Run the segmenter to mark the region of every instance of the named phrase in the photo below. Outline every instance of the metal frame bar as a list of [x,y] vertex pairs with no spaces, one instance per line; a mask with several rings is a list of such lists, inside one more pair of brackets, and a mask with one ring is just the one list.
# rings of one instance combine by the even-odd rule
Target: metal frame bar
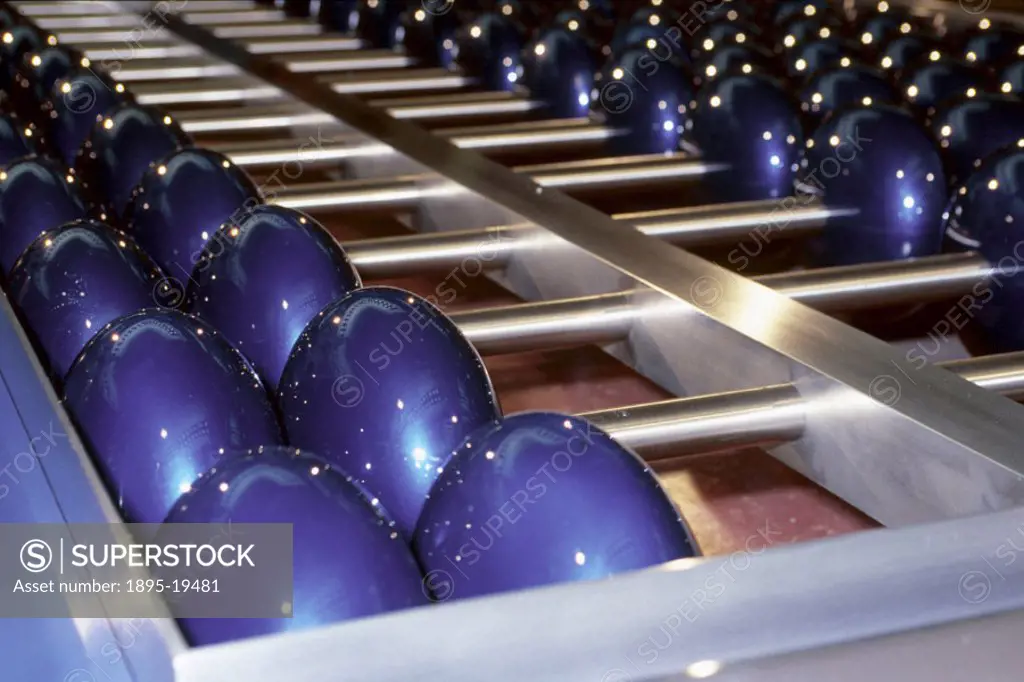
[[[371,159],[360,170],[364,175],[431,170],[464,190],[422,200],[418,227],[423,230],[477,229],[486,225],[532,223],[557,240],[516,251],[498,280],[530,301],[649,287],[658,303],[641,309],[627,339],[605,349],[679,396],[790,383],[805,406],[804,437],[771,453],[888,525],[903,527],[772,549],[770,527],[750,539],[746,551],[627,575],[610,582],[567,585],[410,611],[305,632],[186,651],[169,646],[177,680],[196,682],[241,677],[256,681],[324,679],[344,669],[369,679],[563,679],[641,680],[709,670],[708,664],[731,666],[840,644],[856,650],[908,630],[929,643],[936,640],[926,628],[979,617],[1019,636],[1018,620],[990,617],[1024,606],[1024,571],[1015,563],[997,572],[991,560],[1024,525],[1024,513],[1008,508],[1021,501],[1020,407],[945,370],[915,366],[888,345],[685,252],[664,249],[659,242],[486,159],[382,113],[360,101],[311,82],[291,82],[287,68],[256,56],[170,16],[169,30],[396,151],[401,158]],[[794,667],[820,654],[803,654],[759,672],[759,679],[791,680]],[[899,382],[901,397],[891,405],[873,389],[883,376]],[[668,632],[670,642],[640,666],[641,645]],[[688,362],[694,356],[718,359],[718,365]],[[403,656],[392,656],[395,640],[403,643]],[[562,277],[567,267],[578,271],[571,282]],[[725,588],[709,598],[711,583]],[[149,3],[128,3],[144,12]]]

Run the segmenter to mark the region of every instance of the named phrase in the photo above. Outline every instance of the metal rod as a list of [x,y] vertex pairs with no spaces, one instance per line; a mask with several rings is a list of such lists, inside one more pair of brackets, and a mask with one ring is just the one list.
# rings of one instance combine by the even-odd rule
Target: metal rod
[[[437,180],[433,175],[411,175],[396,177],[310,183],[294,187],[284,186],[267,201],[299,210],[348,210],[381,208],[398,209],[414,207],[426,198],[459,194],[459,186]],[[602,166],[596,165],[587,170],[564,168],[565,164],[553,164],[549,167],[522,167],[513,170],[532,171],[531,176],[538,185],[576,192],[589,191],[609,187],[624,187],[636,183],[649,186],[657,182],[677,182],[704,177],[710,173],[721,171],[725,167],[681,156],[673,157],[656,156],[653,160],[638,161],[628,158],[621,164]],[[379,156],[390,152],[390,148],[376,143],[368,146],[309,150],[310,157],[329,158],[337,160],[362,156]],[[495,145],[492,149],[506,149],[509,145]],[[289,152],[286,159],[295,159],[294,152]],[[459,140],[453,140],[460,148]]]
[[[598,145],[618,134],[614,129],[592,124],[587,118],[549,121],[529,121],[497,126],[482,126],[470,128],[453,128],[433,131],[460,147],[481,150],[526,149],[556,149]],[[357,134],[344,134],[325,139],[321,134],[314,145],[304,144],[292,138],[284,138],[273,141],[219,143],[207,146],[231,158],[234,163],[249,170],[261,167],[279,167],[287,163],[301,163],[305,168],[320,165],[334,166],[340,160],[365,157],[372,151],[373,155],[385,155],[394,153],[391,148],[379,143],[368,142],[365,137]],[[395,178],[378,178],[382,186],[394,182]],[[304,187],[296,187],[292,191],[300,197]],[[659,159],[673,157],[652,156],[647,158]],[[580,172],[590,169],[580,165]],[[344,190],[345,184],[339,184],[338,189]]]
[[[111,12],[110,6],[106,3],[89,0],[73,0],[62,2],[55,2],[49,0],[41,2],[19,2],[16,6],[18,12],[27,17],[38,17],[72,15],[99,14],[107,14]],[[193,7],[189,7],[189,13],[242,11],[252,8],[253,4],[250,0],[204,0],[200,3],[193,3]]]
[[[829,219],[857,214],[856,210],[828,208],[815,201],[790,207],[784,214],[784,221],[779,219],[779,203],[774,200],[758,201],[618,214],[611,216],[614,220],[630,223],[639,232],[685,248],[689,247],[734,243],[738,240],[751,240],[751,247],[764,243],[764,239],[777,240],[798,238],[819,233]],[[519,224],[476,229],[359,240],[343,243],[344,248],[361,274],[368,279],[379,279],[420,274],[425,271],[441,271],[461,267],[467,258],[477,258],[485,269],[502,269],[516,249],[534,248],[537,239],[549,239],[553,246],[559,242],[546,232],[529,224]],[[398,199],[381,191],[380,202],[385,203]],[[761,231],[769,235],[754,243],[753,234]],[[487,259],[479,258],[482,251],[487,254]],[[315,204],[310,197],[307,204]]]
[[[175,117],[188,134],[221,133],[260,130],[280,130],[303,126],[324,126],[341,127],[335,118],[322,112],[291,103],[247,105],[243,110],[236,107],[178,112]],[[507,114],[527,113],[542,108],[543,102],[524,99],[511,92],[471,92],[407,98],[371,100],[370,104],[385,109],[392,117],[411,120],[483,117]]]
[[[452,317],[480,353],[487,355],[528,351],[595,343],[600,344],[624,340],[635,321],[645,314],[648,305],[659,305],[665,298],[648,290],[634,290],[586,297],[510,305],[453,313]],[[973,252],[901,261],[767,275],[753,278],[758,283],[770,287],[777,293],[814,308],[828,311],[865,309],[905,301],[920,302],[942,300],[965,294],[995,271],[986,260]],[[486,245],[478,243],[476,255],[467,257],[483,263],[491,254],[482,255]]]
[[[240,102],[254,100],[270,101],[288,99],[283,91],[271,85],[260,83],[248,78],[225,78],[212,86],[198,87],[191,83],[141,83],[131,87],[135,98],[140,104],[156,106],[216,102]],[[354,95],[419,91],[452,90],[465,88],[473,84],[473,79],[442,69],[404,69],[387,72],[374,73],[373,78],[359,77],[333,77],[324,80],[336,93]],[[118,77],[115,71],[111,76]]]
[[[122,14],[111,12],[107,14],[85,13],[77,16],[69,15],[38,16],[33,19],[37,26],[46,31],[78,30],[120,28],[134,28],[140,26],[141,22],[137,14]],[[285,14],[277,10],[249,8],[245,10],[230,12],[184,12],[180,16],[189,23],[211,27],[244,24],[256,24],[286,20]]]
[[[121,35],[119,39],[108,41],[89,41],[90,47],[84,51],[85,56],[98,63],[114,61],[127,62],[192,57],[203,57],[206,53],[198,46],[188,43],[168,43],[152,45],[147,39],[144,45],[135,44],[131,35]],[[338,35],[324,35],[317,37],[255,39],[246,42],[247,49],[254,54],[290,54],[340,52],[359,50],[365,45],[360,39]]]
[[[108,28],[89,30],[68,30],[55,32],[59,42],[80,46],[99,43],[114,43],[129,44],[134,40],[144,40],[147,44],[164,43],[178,43],[181,39],[162,28],[150,28],[140,16],[136,28],[131,29],[112,30]],[[321,35],[323,29],[317,24],[300,21],[282,21],[270,23],[219,27],[210,29],[213,34],[219,38],[229,40],[264,38],[276,38]]]
[[[606,431],[621,444],[643,453],[647,461],[657,461],[691,454],[706,453],[752,446],[769,446],[798,440],[804,433],[806,403],[793,384],[781,384],[738,391],[662,401],[584,413],[580,415]],[[1018,401],[1024,400],[1024,352],[1010,353],[938,363],[938,366],[982,387]]]
[[[123,82],[140,82],[226,78],[241,76],[245,72],[235,65],[198,58],[188,58],[175,61],[168,59],[146,62],[133,58],[115,73],[117,80]],[[413,66],[415,62],[410,57],[387,50],[346,51],[339,57],[310,56],[286,60],[287,67],[295,73],[315,74],[397,69]]]

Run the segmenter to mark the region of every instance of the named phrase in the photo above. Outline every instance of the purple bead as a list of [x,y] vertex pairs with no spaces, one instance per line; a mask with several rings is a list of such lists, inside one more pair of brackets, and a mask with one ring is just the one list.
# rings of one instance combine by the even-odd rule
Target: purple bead
[[776,58],[769,50],[758,45],[745,43],[726,45],[714,50],[711,54],[709,59],[701,65],[699,73],[709,81],[729,75],[740,74],[758,74],[777,77],[783,75]]
[[892,9],[881,14],[871,10],[864,17],[859,17],[855,25],[857,34],[857,40],[863,44],[871,47],[883,45],[887,42],[899,36],[913,33],[927,35],[930,30],[925,22],[902,10]]
[[394,287],[374,287],[357,290],[322,310],[301,335],[281,377],[278,402],[291,445],[314,451],[361,481],[380,500],[397,521],[399,532],[409,538],[428,491],[453,451],[472,430],[500,415],[491,383],[480,357],[450,320],[424,300]]
[[954,98],[983,91],[988,83],[986,74],[980,69],[968,63],[942,56],[934,51],[925,62],[901,75],[900,82],[907,101],[923,110],[928,110]]
[[265,205],[257,207],[238,225],[225,225],[210,240],[194,271],[189,287],[188,310],[215,327],[247,357],[270,390],[275,391],[285,364],[298,337],[306,326],[325,306],[360,286],[359,276],[337,242],[317,221],[301,212],[283,207]]
[[122,216],[134,189],[150,165],[189,143],[189,139],[171,117],[151,108],[127,102],[119,106],[97,123],[76,156],[75,172],[82,182],[83,192],[93,206],[94,212],[102,212],[119,221]]
[[868,66],[852,64],[847,67],[837,67],[820,71],[811,79],[801,92],[801,108],[812,122],[819,122],[827,113],[852,106],[875,103],[884,104],[899,104],[900,97],[883,72]]
[[654,154],[679,150],[684,137],[689,105],[693,98],[692,78],[686,67],[671,51],[661,52],[643,47],[629,48],[609,61],[596,80],[591,99],[593,108],[606,117],[610,125],[627,132],[612,139],[611,148],[614,153],[626,155]]
[[1024,103],[1019,98],[1003,95],[982,94],[969,98],[960,98],[942,106],[929,122],[933,134],[939,142],[942,153],[947,163],[947,180],[951,185],[960,183],[973,173],[985,158],[1000,149],[1024,139]]
[[94,124],[119,104],[130,99],[123,85],[96,73],[88,67],[78,66],[54,83],[49,97],[43,105],[44,116],[48,116],[55,148],[66,165],[72,166],[77,152],[88,136]]
[[246,619],[182,618],[177,621],[193,645],[199,646],[269,634],[295,631],[428,604],[421,572],[407,544],[389,527],[387,522],[342,474],[318,458],[283,447],[270,447],[231,457],[204,474],[175,504],[165,522],[170,523],[292,523],[293,553],[292,618],[270,619]]
[[[0,114],[0,167],[6,167],[14,161],[23,157],[32,155],[37,152],[36,141],[38,137],[34,127],[25,125],[18,116],[12,113]],[[29,134],[25,135],[28,129]]]
[[1024,56],[1024,31],[1020,27],[1008,25],[994,26],[984,18],[979,24],[977,28],[970,32],[964,43],[963,57],[967,62],[983,64],[992,66],[1000,63],[1015,56]]
[[807,17],[818,16],[828,13],[831,9],[830,0],[781,0],[770,11],[771,18],[774,24],[779,25],[802,16]]
[[33,26],[27,23],[22,23],[8,27],[0,43],[0,85],[6,92],[13,81],[14,73],[21,63],[25,54],[38,51],[45,45],[45,39],[43,34]]
[[893,73],[901,71],[933,51],[943,49],[942,44],[933,35],[912,33],[907,35],[901,34],[892,38],[881,47],[877,65]]
[[63,78],[80,62],[81,57],[74,55],[62,47],[51,46],[43,49],[36,54],[27,55],[15,75],[11,93],[12,101],[17,112],[27,120],[34,120],[39,117],[41,105],[51,93],[54,85],[58,79]]
[[587,117],[589,111],[590,95],[594,82],[595,68],[587,45],[580,34],[565,28],[554,28],[545,32],[524,51],[523,66],[523,82],[529,89],[532,95],[546,102],[550,116],[561,118]]
[[29,157],[16,162],[0,173],[0,268],[0,272],[7,273],[24,250],[41,234],[45,231],[87,216],[86,208],[73,182],[73,178],[58,162],[42,157]]
[[124,218],[126,229],[153,258],[169,276],[184,281],[190,276],[208,239],[226,222],[241,220],[247,212],[262,202],[259,190],[245,172],[219,153],[202,148],[187,148],[173,154],[147,170],[143,175],[125,211]]
[[518,79],[518,70],[521,64],[521,51],[523,46],[522,29],[510,19],[498,14],[488,14],[461,28],[456,41],[457,53],[456,61],[465,72],[472,77],[478,79],[483,87],[490,90],[512,90]]
[[1019,97],[1024,96],[1024,55],[1007,63],[999,73],[998,77],[1000,88],[1000,92],[1008,94],[1014,94]]
[[322,0],[318,13],[318,22],[328,30],[343,33],[352,31],[357,20],[357,0]]
[[627,51],[647,49],[655,49],[666,56],[670,54],[678,58],[686,58],[682,37],[676,34],[682,33],[678,30],[671,30],[678,20],[678,15],[662,7],[649,7],[640,8],[626,21],[619,24],[609,45],[612,58],[623,55]]
[[11,296],[43,350],[55,379],[61,380],[88,341],[110,322],[154,305],[153,290],[161,278],[158,268],[127,235],[96,221],[88,220],[74,222],[43,233],[21,256],[11,272],[9,286]]
[[351,27],[357,35],[373,47],[389,49],[395,46],[394,41],[396,30],[399,26],[404,3],[396,0],[360,0],[358,9],[354,13],[355,20]]
[[955,250],[978,252],[995,268],[993,276],[973,289],[975,304],[970,315],[985,334],[987,350],[998,353],[1024,350],[1024,284],[1019,272],[1024,255],[1024,152],[1024,146],[1013,146],[987,158],[977,170],[956,190],[944,216],[947,244]]
[[821,70],[837,66],[847,66],[857,62],[859,55],[859,45],[842,39],[833,34],[827,38],[817,38],[796,47],[787,56],[788,72],[791,78],[807,80]]
[[401,20],[401,30],[399,43],[403,45],[407,53],[424,65],[445,68],[451,67],[455,58],[455,39],[459,24],[456,13],[451,11],[454,6],[454,0],[432,0],[429,11],[423,8],[410,9],[403,13]]
[[710,82],[699,92],[693,128],[694,138],[708,163],[723,165],[727,170],[709,175],[704,184],[716,201],[746,201],[776,198],[791,195],[794,176],[793,168],[799,157],[802,140],[801,121],[797,104],[782,82],[764,75],[730,74]]
[[415,534],[413,547],[428,578],[427,584],[439,599],[461,599],[570,581],[594,580],[699,554],[684,521],[645,462],[584,419],[553,413],[522,413],[479,429],[458,449],[431,490]]
[[226,452],[282,443],[281,432],[265,388],[245,358],[208,325],[194,317],[169,309],[149,309],[117,320],[97,334],[74,363],[65,379],[64,402],[122,513],[130,523],[161,523],[176,500],[202,472],[215,465]]
[[946,184],[937,145],[917,120],[903,109],[890,105],[873,105],[842,110],[827,118],[814,133],[800,165],[802,189],[820,197],[829,209],[851,211],[845,215],[831,219],[817,245],[817,259],[822,265],[831,266],[884,261],[932,255],[939,251],[942,237],[940,218],[946,199]]
[[831,38],[839,33],[843,25],[834,15],[818,14],[810,18],[801,14],[799,18],[791,20],[782,30],[781,44],[775,47],[778,52],[794,50],[814,40]]

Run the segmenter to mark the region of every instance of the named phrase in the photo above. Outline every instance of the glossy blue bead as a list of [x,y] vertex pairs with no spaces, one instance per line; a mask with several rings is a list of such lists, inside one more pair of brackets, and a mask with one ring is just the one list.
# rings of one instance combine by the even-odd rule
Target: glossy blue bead
[[321,25],[330,30],[345,33],[352,31],[357,20],[357,0],[321,0],[318,12],[318,21]]
[[918,19],[907,13],[890,9],[891,10],[884,13],[872,12],[861,18],[856,22],[857,40],[867,46],[880,46],[897,36],[926,31],[926,26]]
[[207,149],[187,148],[174,153],[148,169],[143,175],[125,211],[124,219],[127,229],[170,277],[184,281],[190,276],[208,239],[226,222],[234,217],[236,222],[250,210],[263,202],[258,189],[246,174],[221,154]]
[[857,45],[834,36],[827,38],[817,38],[794,48],[787,56],[788,73],[792,79],[806,79],[812,77],[820,70],[837,66],[844,66],[851,65],[858,60],[859,52]]
[[993,66],[1013,57],[1024,55],[1024,30],[1010,26],[989,26],[985,29],[978,28],[971,33],[964,44],[963,57],[967,62]]
[[740,73],[748,74],[781,75],[775,56],[765,48],[754,44],[733,44],[724,46],[713,51],[710,59],[702,63],[696,72],[708,80],[731,74]]
[[492,90],[512,90],[518,80],[518,70],[521,64],[521,53],[523,42],[520,28],[506,17],[496,14],[487,14],[460,29],[456,43],[457,51],[456,61],[465,72],[480,80],[482,87]]
[[830,38],[838,34],[842,24],[837,18],[831,15],[819,15],[811,17],[802,16],[787,23],[781,32],[782,36],[778,51],[791,51],[805,44],[816,40]]
[[275,392],[283,368],[299,335],[310,321],[328,304],[360,286],[359,276],[337,242],[319,223],[299,211],[277,206],[257,206],[239,225],[225,224],[209,241],[194,271],[189,285],[188,310],[213,325],[249,359],[269,389]]
[[646,463],[584,419],[551,413],[522,413],[477,430],[454,455],[433,488],[415,533],[414,549],[426,574],[452,598],[461,599],[570,581],[597,580],[699,554],[686,525]]
[[49,116],[54,144],[62,159],[68,166],[72,166],[77,152],[90,133],[94,124],[122,102],[129,99],[123,85],[101,76],[87,67],[77,66],[64,77],[56,81],[44,106],[45,112]]
[[555,28],[547,31],[537,40],[525,49],[523,63],[523,81],[533,96],[545,102],[551,116],[562,118],[586,117],[590,108],[590,97],[594,82],[595,67],[589,49],[579,33],[565,28]]
[[0,267],[4,273],[9,271],[23,251],[43,232],[61,225],[87,216],[86,206],[80,197],[72,178],[59,163],[44,157],[28,157],[13,163],[0,174]]
[[53,377],[62,381],[72,363],[91,338],[110,322],[154,305],[154,290],[161,278],[158,268],[129,237],[102,223],[86,219],[43,232],[18,260],[11,272],[9,282],[10,294],[44,352]]
[[428,492],[452,452],[472,430],[498,417],[499,411],[490,381],[480,357],[450,320],[424,300],[397,288],[374,287],[357,290],[325,308],[302,333],[281,376],[279,402],[290,444],[316,452],[362,481],[396,519],[400,533],[409,538]]
[[540,3],[530,0],[523,2],[516,0],[499,0],[494,11],[511,19],[520,25],[527,27],[532,31],[538,27],[548,25],[554,3]]
[[218,463],[225,452],[284,443],[267,391],[244,357],[206,323],[175,310],[154,308],[124,317],[105,327],[90,341],[66,375],[63,400],[125,518],[132,523],[160,523],[177,499],[201,473]]
[[79,62],[80,58],[75,57],[65,48],[53,46],[44,48],[36,54],[28,56],[15,74],[11,92],[13,104],[19,114],[30,120],[38,118],[42,104],[50,94],[56,81],[65,77]]
[[721,21],[710,24],[707,28],[690,39],[690,43],[696,48],[695,61],[699,60],[701,55],[708,57],[713,54],[716,50],[729,45],[752,45],[761,38],[761,29],[755,24],[738,20],[736,21]]
[[685,35],[682,30],[675,26],[677,19],[675,14],[660,7],[645,7],[635,12],[631,18],[617,27],[609,46],[613,57],[618,56],[629,50],[654,48],[665,54],[671,54],[681,57],[686,53],[683,47]]
[[446,68],[453,66],[456,53],[456,37],[459,25],[457,15],[451,10],[454,6],[453,0],[440,0],[427,8],[431,11],[421,8],[407,11],[402,15],[400,34],[396,36],[398,42],[403,45],[407,53],[425,65]]
[[899,72],[913,64],[933,51],[943,49],[942,44],[931,35],[913,34],[901,34],[888,41],[882,46],[878,60],[878,66],[893,73]]
[[1003,95],[982,94],[972,98],[962,98],[942,106],[930,120],[930,127],[947,161],[947,180],[951,185],[960,183],[975,171],[984,158],[1004,147],[1024,139],[1024,102],[1015,97]]
[[551,22],[551,28],[565,28],[580,35],[585,42],[595,64],[606,58],[601,49],[609,44],[614,31],[614,23],[612,19],[601,12],[594,4],[590,3],[585,10],[576,9],[564,10],[558,13]]
[[132,103],[127,103],[119,106],[95,124],[89,137],[82,146],[76,158],[75,172],[82,184],[84,194],[93,207],[94,212],[103,212],[115,219],[120,220],[136,186],[149,166],[189,143],[189,138],[170,117],[157,110]]
[[946,199],[946,185],[937,146],[926,130],[906,111],[890,104],[842,110],[827,118],[816,131],[801,163],[801,181],[804,189],[817,194],[829,209],[854,209],[855,214],[832,219],[818,242],[818,260],[826,266],[885,261],[932,255],[939,251],[942,242],[940,218]]
[[997,270],[988,283],[975,289],[977,304],[972,309],[971,316],[986,333],[987,344],[992,352],[1024,351],[1024,282],[1019,275],[1024,256],[1024,147],[1015,146],[989,157],[956,191],[944,216],[947,241],[954,249],[980,252]]
[[821,71],[813,77],[803,89],[800,96],[802,110],[808,114],[811,120],[818,121],[827,114],[835,110],[857,105],[874,103],[885,104],[897,104],[901,101],[899,94],[882,72],[874,68],[858,64],[853,64],[848,67],[836,67]]
[[1010,62],[999,72],[998,79],[1000,92],[1008,94],[1013,94],[1019,97],[1024,96],[1024,57]]
[[611,141],[612,152],[619,154],[652,154],[678,150],[684,138],[688,107],[693,97],[692,79],[685,66],[670,55],[657,53],[645,48],[632,48],[610,62],[597,77],[592,95],[593,108],[608,118],[610,124],[627,132]]
[[829,0],[784,0],[776,3],[770,12],[775,25],[781,24],[800,16],[812,17],[828,13],[831,9]]
[[3,34],[3,38],[0,42],[0,85],[5,91],[9,90],[15,72],[22,63],[22,59],[27,53],[39,51],[45,44],[45,37],[34,27],[25,23],[10,26]]
[[291,600],[290,618],[256,619],[181,618],[177,621],[192,644],[200,646],[264,635],[296,631],[428,604],[421,572],[409,547],[339,471],[317,457],[288,448],[266,448],[250,453],[233,456],[204,474],[175,504],[166,519],[166,523],[292,523],[293,582]]
[[[35,129],[25,125],[14,113],[0,115],[0,167],[5,167],[20,158],[34,154],[37,150],[35,142],[36,134]],[[26,135],[26,129],[30,130],[31,137]]]
[[699,92],[693,126],[694,138],[706,162],[725,165],[726,170],[711,174],[702,185],[710,191],[715,201],[739,201],[767,199],[791,195],[794,177],[793,168],[799,157],[802,141],[801,123],[798,106],[781,81],[758,74],[733,74],[710,82]]
[[695,0],[687,10],[683,12],[682,21],[688,21],[687,17],[692,16],[694,21],[705,20],[709,22],[734,21],[754,22],[760,20],[758,4],[747,2],[743,0],[719,0],[713,5],[706,5]]
[[9,7],[5,6],[0,7],[0,29],[6,30],[18,23],[20,19],[17,13]]
[[924,110],[938,106],[948,100],[967,94],[981,92],[985,88],[987,80],[984,72],[965,62],[941,57],[936,60],[929,60],[916,68],[911,69],[901,76],[900,83],[907,101]]
[[405,3],[388,0],[362,0],[355,14],[355,21],[351,28],[361,38],[374,47],[389,49],[395,46],[396,29],[400,26],[401,15]]

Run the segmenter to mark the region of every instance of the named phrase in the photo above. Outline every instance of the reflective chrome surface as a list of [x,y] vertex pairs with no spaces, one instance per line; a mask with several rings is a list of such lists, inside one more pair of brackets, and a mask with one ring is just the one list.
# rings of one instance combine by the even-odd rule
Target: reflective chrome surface
[[[584,122],[541,121],[513,125],[445,130],[438,133],[460,148],[483,150],[499,150],[517,148],[555,151],[559,148],[598,147],[617,133],[613,130]],[[326,138],[321,133],[307,144],[298,144],[292,138],[269,142],[224,143],[209,146],[231,158],[235,164],[243,167],[276,166],[291,162],[301,162],[303,166],[334,165],[337,161],[355,156],[365,156],[371,148],[375,156],[395,153],[392,149],[380,144],[367,147],[362,136],[355,134],[344,134]],[[600,165],[593,160],[569,167],[581,172],[588,166]],[[679,163],[680,156],[665,158],[653,156],[662,163]]]
[[[198,86],[191,83],[139,83],[133,86],[137,101],[142,104],[162,106],[206,102],[226,102],[283,100],[286,96],[283,90],[268,85],[264,85],[247,78],[225,78],[214,80],[212,85]],[[352,95],[458,90],[469,86],[474,82],[465,76],[439,69],[410,70],[376,73],[369,77],[335,78],[324,77],[335,92]]]
[[[724,169],[720,166],[681,156],[671,157],[617,157],[579,162],[518,167],[513,170],[530,176],[539,186],[559,188],[568,191],[599,190],[603,187],[627,187],[633,184],[653,186],[663,183],[673,185],[696,180]],[[310,183],[292,188],[286,187],[274,195],[273,202],[293,208],[349,209],[382,204],[395,207],[414,205],[425,197],[441,191],[429,174],[376,180],[365,180]],[[278,165],[295,158],[295,151],[291,150],[275,156],[267,153],[227,154],[240,167],[260,165],[275,157]],[[357,158],[375,154],[376,148],[345,145],[332,151],[323,144],[319,151],[309,155],[318,158]],[[509,148],[500,137],[492,145],[497,150]],[[460,138],[454,138],[453,145],[462,147]]]
[[[372,103],[385,109],[392,117],[409,120],[426,119],[484,117],[502,114],[525,113],[541,107],[539,102],[521,98],[505,92],[474,92],[394,99],[371,100]],[[186,131],[192,133],[230,132],[257,129],[276,130],[302,126],[325,125],[342,128],[341,124],[332,116],[312,108],[291,103],[246,106],[245,113],[240,113],[234,108],[219,110],[182,111],[177,115]]]

